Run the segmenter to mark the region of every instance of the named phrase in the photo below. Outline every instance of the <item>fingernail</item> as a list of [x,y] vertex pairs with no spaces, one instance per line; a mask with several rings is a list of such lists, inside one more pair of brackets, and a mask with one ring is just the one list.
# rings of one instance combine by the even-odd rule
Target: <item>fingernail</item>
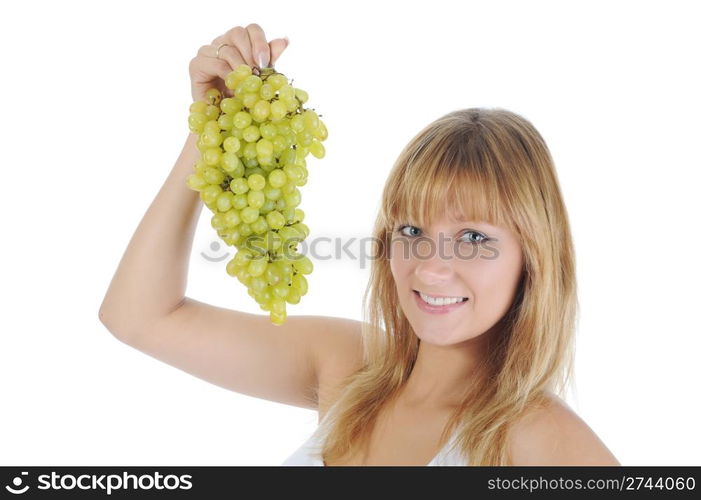
[[269,55],[265,52],[261,52],[258,56],[258,61],[260,68],[263,68],[268,67],[269,59]]
[[289,45],[289,39],[286,35],[284,38],[285,42],[286,40],[286,45]]

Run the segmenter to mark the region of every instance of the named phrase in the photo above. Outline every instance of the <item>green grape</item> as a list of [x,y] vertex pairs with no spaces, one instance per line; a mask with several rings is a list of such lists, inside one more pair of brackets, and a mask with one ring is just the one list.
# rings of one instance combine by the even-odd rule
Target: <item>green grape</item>
[[290,286],[285,282],[280,282],[274,286],[273,289],[274,293],[276,297],[285,298],[289,292]]
[[246,207],[248,203],[247,198],[247,194],[236,194],[233,199],[233,207],[238,210],[240,210]]
[[306,255],[302,255],[299,259],[295,260],[293,264],[296,269],[303,274],[310,274],[313,270],[313,264],[310,259]]
[[285,137],[281,135],[277,135],[272,139],[273,151],[274,154],[279,154],[289,147],[288,143]]
[[284,74],[280,73],[274,73],[268,76],[267,82],[270,83],[274,90],[279,90],[280,88],[288,83],[288,79]]
[[271,172],[268,176],[268,181],[272,187],[277,188],[284,186],[287,182],[287,176],[283,170],[277,168]]
[[295,95],[299,101],[303,104],[307,102],[308,100],[308,93],[305,91],[299,88],[295,88]]
[[253,107],[251,114],[254,120],[258,122],[262,122],[266,120],[270,114],[271,110],[270,103],[266,100],[258,100]]
[[215,229],[219,230],[220,229],[224,229],[225,227],[223,216],[223,215],[219,213],[214,215],[213,215],[211,219],[211,226]]
[[257,141],[260,137],[260,133],[259,128],[255,125],[250,125],[243,130],[243,139],[248,142],[253,142]]
[[245,193],[249,190],[249,186],[246,179],[244,177],[240,177],[232,180],[229,185],[231,190],[236,194],[241,194]]
[[282,313],[286,312],[286,305],[284,300],[280,298],[273,298],[270,303],[271,303],[271,307],[272,311],[278,314],[282,314]]
[[266,215],[266,220],[269,226],[274,229],[281,229],[285,224],[285,218],[278,210],[273,210]]
[[280,100],[285,101],[291,101],[295,99],[295,92],[293,87],[289,83],[284,85],[278,89],[278,93]]
[[329,136],[325,124],[315,110],[303,107],[310,97],[307,92],[292,85],[286,76],[270,68],[261,68],[253,75],[253,67],[241,64],[225,76],[224,83],[233,96],[225,96],[216,88],[207,89],[203,100],[190,103],[187,128],[198,135],[196,146],[200,154],[191,173],[186,178],[186,185],[197,192],[212,214],[210,223],[224,242],[236,248],[235,256],[226,263],[226,272],[245,286],[248,293],[270,317],[272,324],[282,325],[287,319],[287,304],[297,304],[308,291],[308,284],[304,275],[312,273],[312,261],[298,253],[298,243],[309,235],[309,227],[302,222],[306,214],[298,207],[302,197],[298,186],[306,185],[308,178],[306,156],[310,154],[319,160],[325,156],[325,148],[321,143]]
[[241,236],[246,237],[252,234],[252,230],[249,224],[242,221],[238,227],[239,231],[241,234]]
[[290,180],[294,183],[301,179],[303,175],[303,171],[301,169],[298,165],[288,165],[283,166],[283,170],[289,180]]
[[259,216],[252,224],[251,222],[251,227],[254,233],[259,235],[268,232],[269,226],[266,221],[266,220],[263,216],[259,215]]
[[233,121],[233,115],[223,114],[221,115],[220,115],[217,121],[219,125],[220,128],[225,131],[228,131],[234,128]]
[[266,267],[265,273],[265,277],[268,283],[274,286],[282,280],[282,275],[280,271],[275,265],[270,265]]
[[319,140],[323,141],[327,139],[328,135],[327,129],[324,123],[320,118],[319,120],[319,127],[314,131],[313,132],[314,137]]
[[187,178],[187,185],[194,190],[200,191],[209,184],[201,175],[197,174],[189,174]]
[[286,311],[279,313],[272,310],[272,306],[268,306],[270,307],[270,316],[271,322],[277,325],[281,325],[285,323],[286,319],[287,316]]
[[243,176],[244,172],[244,168],[243,164],[236,154],[235,152],[227,151],[221,155],[220,163],[223,170],[230,174],[233,177],[239,177]]
[[310,146],[314,139],[313,135],[306,129],[296,134],[296,143],[300,144],[304,147]]
[[218,164],[221,158],[222,154],[220,148],[216,147],[210,147],[203,152],[202,157],[205,163],[210,166],[214,166]]
[[235,261],[236,260],[232,259],[227,263],[226,267],[226,271],[230,276],[235,277],[240,267]]
[[[263,190],[267,200],[272,202],[278,199],[282,196],[282,191],[278,188],[268,185]],[[271,207],[273,206],[275,205],[271,205]]]
[[258,95],[256,93],[246,92],[242,94],[242,102],[245,107],[246,108],[250,110],[251,110],[259,99]]
[[275,88],[268,82],[262,84],[259,93],[261,100],[270,101],[275,95]]
[[226,114],[232,115],[241,110],[243,107],[241,100],[236,97],[227,97],[221,100],[220,107],[221,111]]
[[247,270],[251,276],[257,277],[262,275],[264,273],[267,266],[267,260],[263,259],[257,259],[255,260],[251,260],[247,266]]
[[234,114],[234,126],[239,129],[243,129],[249,126],[252,122],[252,118],[250,114],[244,111],[240,111]]
[[246,92],[257,92],[262,85],[262,80],[259,76],[255,75],[249,75],[244,81],[244,88]]
[[267,285],[265,279],[259,276],[252,276],[250,284],[251,289],[259,293],[263,291]]
[[216,168],[209,167],[205,167],[203,170],[202,177],[210,184],[220,184],[224,179],[224,174]]
[[287,108],[285,104],[281,101],[277,100],[271,104],[270,116],[272,121],[275,122],[282,119],[287,113]]
[[270,199],[269,200],[266,193],[266,200],[262,207],[259,210],[261,214],[266,214],[274,210],[275,206],[275,201]]
[[205,100],[208,104],[213,105],[218,105],[222,98],[221,93],[217,88],[209,88],[205,93]]
[[222,144],[226,152],[234,153],[240,150],[241,144],[239,138],[232,136],[225,139]]
[[223,192],[222,188],[218,185],[212,185],[210,184],[202,189],[200,192],[201,199],[206,203],[214,203],[217,197]]
[[323,158],[325,155],[325,147],[318,140],[314,139],[309,147],[310,151],[312,155],[319,159]]
[[217,197],[216,202],[217,209],[221,212],[227,212],[232,206],[234,194],[230,191],[224,191]]
[[238,226],[241,222],[240,214],[236,209],[232,208],[224,213],[224,222],[227,227],[234,227]]
[[294,188],[293,192],[289,194],[284,195],[283,198],[287,207],[296,207],[301,201],[301,195],[300,191],[296,188]]
[[299,291],[299,295],[305,295],[308,290],[308,283],[306,279],[303,274],[297,274],[292,276],[291,283],[292,287]]
[[296,133],[303,131],[305,127],[304,124],[303,119],[301,115],[295,115],[290,121],[290,129]]
[[189,116],[188,120],[188,124],[191,131],[200,134],[203,132],[205,124],[208,120],[204,113],[198,112],[192,112]]
[[243,155],[248,158],[251,159],[255,159],[257,155],[256,147],[256,143],[247,143],[244,147],[243,151]]
[[262,138],[270,139],[277,134],[277,130],[276,126],[271,123],[265,123],[261,124],[259,128]]
[[249,188],[252,190],[260,191],[264,188],[266,183],[265,177],[259,173],[255,173],[250,175],[247,180]]
[[259,210],[248,206],[241,210],[240,216],[242,221],[248,224],[250,224],[257,219],[259,215]]
[[264,205],[265,201],[265,195],[263,191],[257,190],[250,190],[247,195],[248,206],[259,210]]
[[287,302],[291,304],[295,304],[299,303],[302,294],[295,288],[294,287],[290,287],[289,291],[286,297],[285,298]]
[[207,107],[207,103],[204,101],[195,101],[190,105],[189,110],[191,113],[195,113],[195,112],[204,114]]
[[301,230],[303,234],[303,238],[307,238],[308,237],[310,232],[309,227],[305,224],[301,222],[297,222],[297,223],[291,225],[290,227],[291,227],[298,230],[299,231]]
[[248,272],[246,268],[239,268],[236,272],[236,278],[244,285],[248,287],[252,278]]
[[316,129],[319,125],[319,121],[318,116],[316,112],[312,110],[307,110],[302,113],[302,118],[303,124],[305,129],[311,132]]

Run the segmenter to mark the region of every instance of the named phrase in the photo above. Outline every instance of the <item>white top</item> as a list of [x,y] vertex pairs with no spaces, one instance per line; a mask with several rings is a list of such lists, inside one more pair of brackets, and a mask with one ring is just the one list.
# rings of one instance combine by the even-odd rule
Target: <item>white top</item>
[[[320,426],[317,430],[291,455],[280,465],[301,466],[324,466],[321,454],[321,443],[318,439]],[[463,460],[458,452],[452,446],[455,442],[456,434],[455,433],[446,444],[431,461],[427,466],[465,466],[469,465]]]

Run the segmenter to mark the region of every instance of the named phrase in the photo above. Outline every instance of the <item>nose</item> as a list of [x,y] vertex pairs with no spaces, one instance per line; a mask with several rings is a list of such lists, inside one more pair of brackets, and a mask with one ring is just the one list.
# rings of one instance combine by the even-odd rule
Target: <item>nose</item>
[[437,249],[431,254],[416,257],[417,261],[415,272],[416,277],[419,282],[428,286],[434,286],[448,281],[452,278],[453,274],[452,255],[443,255]]

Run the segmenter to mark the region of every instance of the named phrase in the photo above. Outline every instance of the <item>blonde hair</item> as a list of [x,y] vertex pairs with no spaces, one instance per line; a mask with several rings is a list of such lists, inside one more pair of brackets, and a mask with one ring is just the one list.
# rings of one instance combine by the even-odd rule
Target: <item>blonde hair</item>
[[417,134],[401,152],[388,177],[373,232],[374,247],[369,280],[363,299],[363,368],[345,378],[340,392],[319,427],[322,434],[321,455],[328,461],[336,461],[359,446],[366,448],[380,409],[396,395],[411,374],[420,342],[400,307],[388,257],[393,227],[407,218],[425,227],[447,206],[471,219],[509,228],[518,236],[524,256],[524,265],[516,296],[509,311],[489,330],[498,329],[479,368],[480,376],[471,381],[461,405],[454,411],[441,436],[441,446],[456,431],[456,445],[463,458],[473,465],[511,465],[508,441],[510,425],[529,410],[547,405],[547,391],[563,396],[572,377],[577,304],[574,250],[567,216],[550,152],[540,134],[529,121],[517,114],[500,108],[472,108],[451,112],[434,121]]

